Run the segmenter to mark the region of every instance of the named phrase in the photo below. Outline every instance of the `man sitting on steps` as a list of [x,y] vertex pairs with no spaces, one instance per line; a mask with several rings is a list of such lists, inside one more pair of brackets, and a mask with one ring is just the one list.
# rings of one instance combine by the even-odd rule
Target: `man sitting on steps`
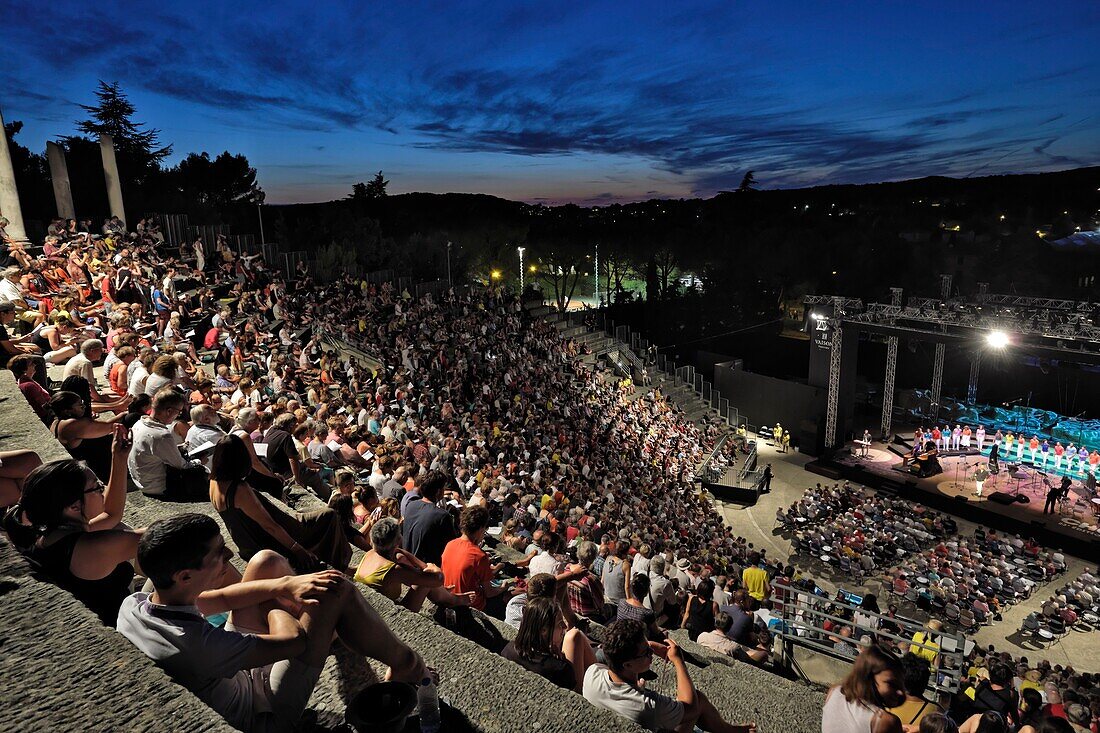
[[[250,560],[241,581],[221,587],[229,573],[229,551],[214,520],[201,514],[181,514],[151,524],[138,544],[137,560],[156,588],[153,594],[136,593],[124,600],[118,616],[118,631],[176,680],[224,717],[229,724],[242,731],[289,731],[294,727],[314,689],[335,634],[350,651],[389,664],[387,678],[417,684],[427,672],[418,654],[396,638],[376,612],[350,582],[335,570],[294,577],[287,561],[275,552],[261,551]],[[214,627],[205,617],[230,612],[225,628]]]

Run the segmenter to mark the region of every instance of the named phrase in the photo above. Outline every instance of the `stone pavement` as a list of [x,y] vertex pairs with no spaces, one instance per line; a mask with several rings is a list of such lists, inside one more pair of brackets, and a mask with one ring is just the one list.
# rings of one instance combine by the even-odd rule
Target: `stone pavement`
[[[1046,647],[1019,633],[1023,618],[1033,611],[1037,611],[1055,590],[1070,581],[1087,568],[1096,571],[1097,558],[1085,559],[1066,555],[1067,572],[1048,584],[1037,589],[1030,598],[1009,608],[1002,621],[983,627],[970,637],[981,646],[993,645],[999,651],[1007,651],[1016,656],[1025,656],[1030,660],[1047,659],[1053,664],[1073,665],[1078,670],[1100,672],[1100,631],[1070,630],[1065,636]],[[793,451],[784,454],[761,442],[758,449],[761,465],[771,462],[774,475],[771,492],[761,496],[756,506],[748,507],[717,501],[716,505],[726,522],[740,535],[756,546],[766,548],[768,556],[786,560],[790,554],[790,542],[776,530],[776,509],[785,509],[800,498],[805,490],[820,482],[824,484],[833,480],[806,471],[804,467],[813,458]],[[837,586],[836,578],[821,575],[819,564],[808,565],[805,558],[791,558],[796,567],[812,574],[821,587],[833,592]],[[879,579],[872,576],[860,587],[845,579],[841,584],[848,590],[877,593],[881,607],[885,607],[885,597]],[[960,534],[972,534],[977,525],[957,518]],[[822,683],[830,680],[815,679]]]

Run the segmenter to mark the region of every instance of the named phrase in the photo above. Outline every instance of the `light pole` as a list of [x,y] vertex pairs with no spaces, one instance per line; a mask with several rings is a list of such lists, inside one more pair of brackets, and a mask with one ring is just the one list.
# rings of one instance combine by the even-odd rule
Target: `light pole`
[[521,297],[525,289],[524,255],[525,247],[518,245],[517,249],[519,260],[520,297]]
[[595,271],[595,298],[597,307],[601,304],[600,297],[599,266],[599,252],[598,241],[595,244],[595,257],[594,261]]
[[265,244],[265,239],[263,226],[262,213],[262,203],[258,201],[257,204],[259,222],[261,245]]

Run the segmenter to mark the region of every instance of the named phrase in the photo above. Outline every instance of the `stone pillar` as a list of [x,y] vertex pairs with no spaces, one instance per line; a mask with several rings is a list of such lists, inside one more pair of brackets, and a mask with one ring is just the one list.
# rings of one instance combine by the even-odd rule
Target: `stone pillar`
[[[12,161],[7,140],[6,134],[0,134],[0,215],[10,221],[5,230],[8,236],[14,240],[21,241],[27,241]],[[3,117],[0,113],[0,133],[3,129]]]
[[100,135],[100,145],[105,179],[111,214],[118,217],[125,227],[126,221],[121,186],[113,141],[111,135]]
[[47,142],[47,155],[58,217],[65,219],[75,219],[75,211],[72,196],[71,188],[64,151],[59,144],[52,142]]

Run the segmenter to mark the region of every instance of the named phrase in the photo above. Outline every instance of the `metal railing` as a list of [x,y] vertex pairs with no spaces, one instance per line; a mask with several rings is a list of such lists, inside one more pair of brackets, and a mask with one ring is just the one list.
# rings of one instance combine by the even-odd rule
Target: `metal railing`
[[[838,648],[834,639],[842,639],[839,629],[842,625],[852,628],[851,637],[844,639],[858,651],[866,636],[881,643],[890,642],[907,644],[911,651],[921,650],[935,655],[931,661],[932,673],[929,684],[931,689],[951,693],[958,691],[960,682],[965,673],[964,662],[968,639],[961,634],[945,632],[928,632],[920,622],[902,617],[888,617],[882,614],[858,609],[862,598],[841,590],[847,598],[842,601],[814,592],[782,586],[782,598],[773,598],[773,607],[783,622],[776,627],[783,644],[783,657],[788,666],[795,665],[792,647],[799,646],[843,661],[853,661],[855,656]],[[855,624],[851,617],[856,611],[870,619],[873,626]],[[825,624],[828,620],[835,626],[826,631]],[[897,632],[885,631],[884,627],[896,628]],[[918,633],[922,635],[923,642],[916,641]]]

